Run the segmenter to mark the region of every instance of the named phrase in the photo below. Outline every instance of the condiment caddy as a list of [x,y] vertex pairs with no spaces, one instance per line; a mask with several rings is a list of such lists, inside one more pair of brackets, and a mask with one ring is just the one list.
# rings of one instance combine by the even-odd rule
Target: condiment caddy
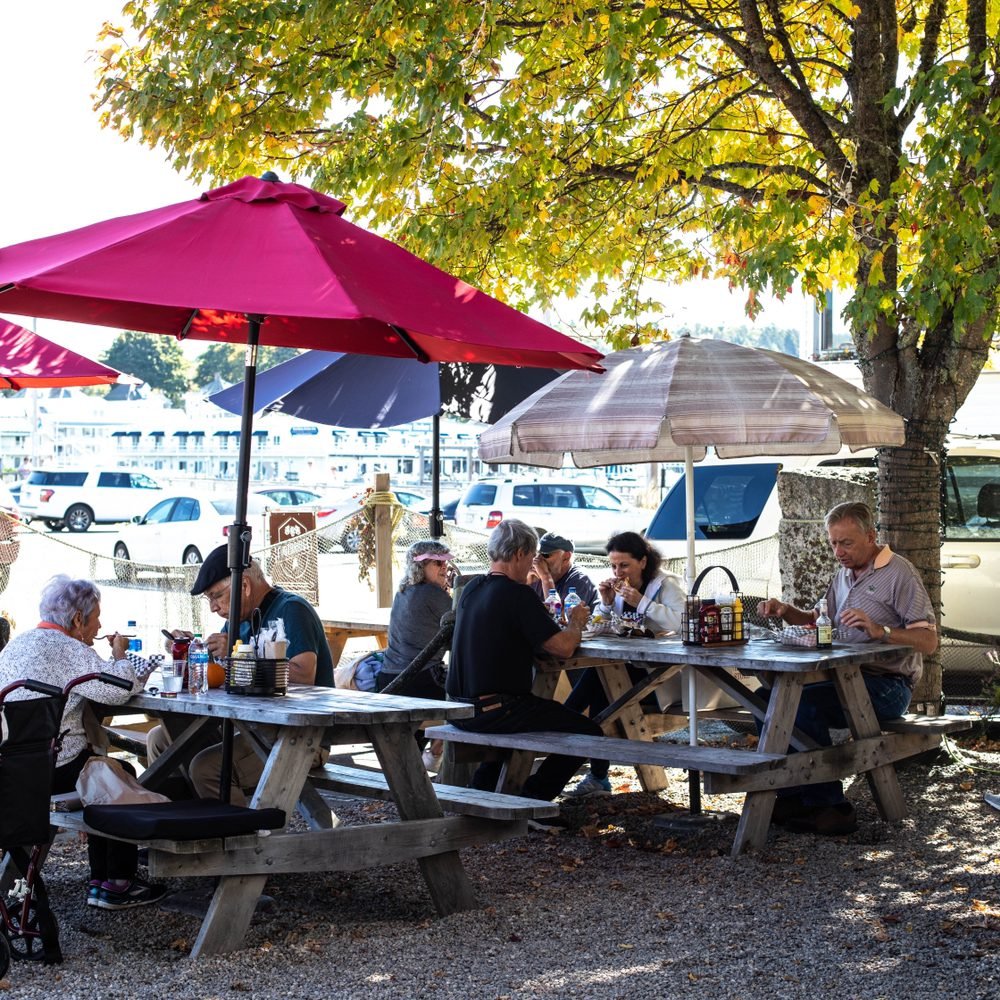
[[[748,641],[744,621],[743,597],[733,573],[725,566],[707,566],[694,581],[691,594],[686,597],[681,629],[682,640],[685,645],[710,646],[727,646],[743,644]],[[728,576],[732,589],[711,597],[699,597],[698,590],[707,573],[714,569],[722,570]]]

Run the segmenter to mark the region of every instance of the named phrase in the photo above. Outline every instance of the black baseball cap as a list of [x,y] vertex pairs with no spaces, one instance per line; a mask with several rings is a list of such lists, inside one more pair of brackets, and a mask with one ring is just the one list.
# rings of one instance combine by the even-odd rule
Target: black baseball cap
[[558,550],[570,552],[574,552],[574,546],[573,542],[564,537],[552,532],[547,532],[540,537],[539,542],[539,552],[545,554]]
[[228,564],[228,546],[224,544],[214,549],[205,559],[202,564],[195,582],[190,592],[194,596],[198,596],[215,584],[229,577],[231,573]]

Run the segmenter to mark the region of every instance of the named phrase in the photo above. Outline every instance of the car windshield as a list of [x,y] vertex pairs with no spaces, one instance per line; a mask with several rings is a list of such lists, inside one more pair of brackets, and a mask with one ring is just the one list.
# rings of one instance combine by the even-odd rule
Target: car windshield
[[[775,484],[779,467],[777,463],[696,466],[694,470],[695,516],[695,538],[741,540],[749,537]],[[649,538],[663,540],[683,540],[685,536],[685,491],[683,478],[675,484],[657,512],[647,533]]]
[[491,506],[495,501],[497,489],[495,484],[481,483],[476,483],[469,488],[464,499],[464,503],[468,506]]

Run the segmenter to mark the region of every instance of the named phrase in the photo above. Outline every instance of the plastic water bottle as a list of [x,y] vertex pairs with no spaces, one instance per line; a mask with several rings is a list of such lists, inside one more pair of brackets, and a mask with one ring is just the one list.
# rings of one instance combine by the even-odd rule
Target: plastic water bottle
[[128,620],[127,625],[128,632],[132,637],[129,639],[128,646],[129,651],[141,654],[143,646],[141,637],[138,636],[137,623],[135,620]]
[[207,647],[203,641],[201,635],[196,633],[190,645],[188,652],[188,686],[191,694],[200,695],[208,691],[208,679],[207,675],[209,658],[209,653]]
[[550,588],[547,596],[544,602],[546,609],[555,622],[560,625],[562,624],[562,603],[555,588]]
[[828,649],[832,648],[832,622],[828,615],[827,603],[825,599],[820,599],[818,603],[818,615],[816,620],[817,638],[817,649]]
[[577,606],[582,603],[582,599],[578,595],[575,587],[570,587],[567,593],[563,607],[565,619],[568,623],[570,620],[571,611]]

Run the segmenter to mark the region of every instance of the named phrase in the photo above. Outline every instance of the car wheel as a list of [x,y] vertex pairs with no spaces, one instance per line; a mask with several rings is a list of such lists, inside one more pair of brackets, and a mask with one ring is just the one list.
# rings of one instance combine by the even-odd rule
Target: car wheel
[[114,551],[114,557],[115,563],[114,567],[116,577],[119,581],[129,583],[134,582],[136,578],[136,573],[135,568],[130,559],[130,555],[128,550],[124,543],[120,542],[116,544]]
[[69,531],[77,533],[82,532],[86,532],[93,523],[93,513],[91,509],[83,504],[75,504],[68,509],[65,514],[64,521]]
[[343,532],[340,538],[340,543],[345,552],[353,554],[358,552],[361,542],[361,533],[360,528],[356,523],[352,522],[350,526]]
[[191,546],[185,550],[183,557],[183,565],[198,565],[202,563],[203,559],[201,554],[197,547]]
[[62,530],[65,526],[64,522],[57,520],[50,520],[45,521],[46,526],[50,531],[57,532]]

